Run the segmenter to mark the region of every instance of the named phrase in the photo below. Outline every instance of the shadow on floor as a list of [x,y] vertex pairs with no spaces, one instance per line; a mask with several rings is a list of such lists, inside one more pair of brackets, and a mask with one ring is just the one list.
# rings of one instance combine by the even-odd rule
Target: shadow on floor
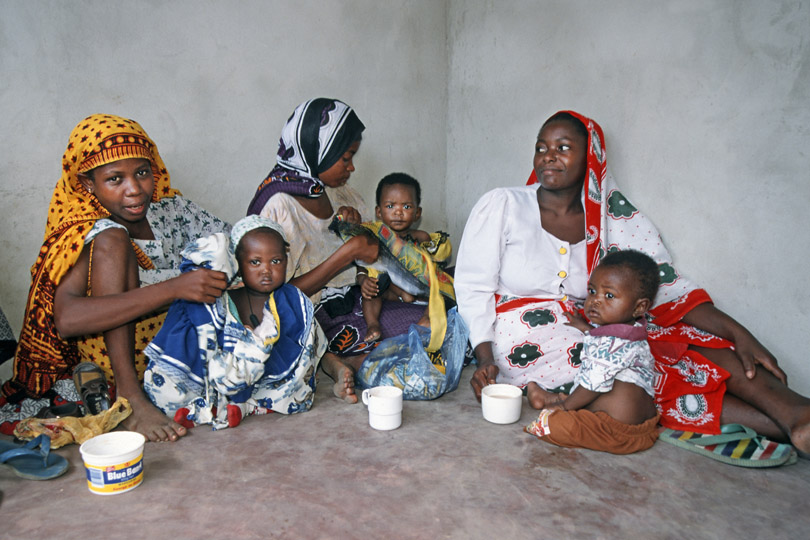
[[72,462],[67,475],[44,483],[20,479],[4,468],[0,469],[0,514],[3,539],[38,538],[83,539],[94,537],[187,539],[192,538],[496,538],[503,539],[536,538],[803,538],[808,530],[807,496],[810,492],[810,462],[769,470],[750,470],[726,465],[660,442],[642,454],[622,456],[552,447],[521,431],[534,415],[525,402],[520,423],[499,426],[485,422],[468,384],[473,368],[467,367],[459,390],[432,402],[405,402],[402,427],[389,433],[370,430],[364,405],[348,405],[331,396],[329,379],[322,375],[312,411],[289,417],[277,415],[250,418],[237,428],[214,432],[200,426],[178,443],[146,444],[144,483],[131,492],[107,497],[89,493],[77,445],[57,450]]

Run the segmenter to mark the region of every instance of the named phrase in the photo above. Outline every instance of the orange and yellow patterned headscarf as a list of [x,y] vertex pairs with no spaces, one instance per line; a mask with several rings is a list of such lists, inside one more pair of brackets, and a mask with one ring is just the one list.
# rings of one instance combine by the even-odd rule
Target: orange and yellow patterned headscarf
[[[66,151],[62,158],[62,176],[54,191],[50,205],[43,246],[39,257],[32,270],[32,274],[42,258],[53,284],[57,286],[62,277],[78,258],[86,235],[96,220],[110,216],[109,212],[82,185],[78,179],[79,173],[85,173],[97,167],[127,158],[145,158],[151,162],[155,181],[155,188],[152,198],[153,202],[178,193],[170,188],[170,177],[154,143],[137,122],[112,115],[92,115],[77,125],[71,133]],[[139,263],[148,268],[152,263],[139,252]],[[52,238],[52,243],[45,249]]]
[[[49,209],[43,244],[36,261],[31,269],[32,281],[14,366],[14,377],[3,386],[3,395],[10,396],[23,392],[30,397],[38,397],[50,389],[54,382],[68,374],[79,358],[75,342],[59,338],[53,319],[53,301],[56,287],[67,272],[76,262],[84,246],[84,239],[96,221],[110,215],[97,199],[85,189],[79,180],[79,175],[102,165],[129,158],[145,158],[151,162],[155,181],[152,202],[179,194],[170,187],[170,177],[154,143],[137,122],[112,115],[92,115],[81,122],[73,129],[65,152],[62,158],[62,175],[54,190]],[[141,268],[155,268],[150,259],[133,244]]]

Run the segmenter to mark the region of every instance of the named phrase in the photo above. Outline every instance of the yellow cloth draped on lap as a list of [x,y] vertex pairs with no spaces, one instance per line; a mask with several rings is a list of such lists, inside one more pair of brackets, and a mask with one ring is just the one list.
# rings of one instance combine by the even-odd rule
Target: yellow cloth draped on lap
[[[363,227],[372,232],[400,263],[408,271],[423,283],[429,286],[428,310],[430,318],[431,337],[426,352],[438,352],[444,340],[447,322],[445,305],[443,295],[455,300],[455,296],[452,277],[437,266],[437,262],[444,262],[449,258],[452,249],[445,233],[435,233],[431,235],[431,242],[426,242],[419,246],[411,242],[402,239],[392,230],[380,221],[362,223]],[[444,366],[436,366],[442,371]]]

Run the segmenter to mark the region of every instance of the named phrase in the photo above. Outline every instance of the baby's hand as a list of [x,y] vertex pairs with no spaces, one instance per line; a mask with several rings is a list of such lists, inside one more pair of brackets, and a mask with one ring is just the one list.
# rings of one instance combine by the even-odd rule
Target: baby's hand
[[584,318],[579,312],[571,312],[565,311],[564,314],[569,320],[565,324],[576,328],[583,332],[589,331],[593,328]]
[[376,297],[379,293],[377,278],[367,277],[361,282],[361,293],[363,298],[368,299],[372,299]]

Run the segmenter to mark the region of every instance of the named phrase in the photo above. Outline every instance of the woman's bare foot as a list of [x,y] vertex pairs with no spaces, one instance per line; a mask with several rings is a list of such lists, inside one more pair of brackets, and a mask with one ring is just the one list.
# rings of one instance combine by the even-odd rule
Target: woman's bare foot
[[540,409],[549,408],[558,403],[562,395],[549,392],[543,389],[535,382],[530,382],[527,386],[527,396],[529,404],[535,409]]
[[364,341],[370,343],[379,340],[381,337],[381,327],[379,323],[371,323],[367,325],[367,331]]
[[810,413],[803,416],[806,421],[800,422],[798,426],[793,427],[790,431],[790,441],[801,457],[806,459],[810,459]]
[[130,399],[133,411],[131,415],[120,424],[129,431],[135,431],[142,434],[151,442],[168,441],[175,441],[189,432],[186,428],[170,419],[145,398]]
[[354,383],[354,370],[337,356],[332,353],[326,352],[322,358],[321,363],[324,372],[332,378],[335,382],[333,386],[333,393],[338,397],[349,403],[358,403],[358,398],[355,392]]

